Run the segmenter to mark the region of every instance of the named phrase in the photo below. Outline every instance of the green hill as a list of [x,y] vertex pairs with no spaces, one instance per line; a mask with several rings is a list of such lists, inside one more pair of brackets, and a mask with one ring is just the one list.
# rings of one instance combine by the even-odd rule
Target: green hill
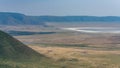
[[[16,39],[6,33],[5,33],[2,31],[0,31],[0,68],[33,68],[32,65],[35,68],[39,68],[38,66],[42,66],[40,65],[46,66],[41,63],[44,61],[46,61],[46,59],[49,59],[44,56],[38,53],[22,43]],[[35,66],[34,65],[34,64],[38,64],[39,65]]]
[[0,68],[49,68],[47,67],[52,68],[58,68],[59,66],[54,63],[55,62],[51,59],[46,57],[41,54],[38,53],[32,49],[22,43],[6,33],[2,31],[0,31]]
[[15,59],[15,60],[19,58],[20,59],[30,59],[34,57],[34,58],[37,57],[35,58],[40,57],[43,55],[41,55],[30,48],[19,41],[9,35],[8,34],[1,31],[0,32],[0,58],[9,59]]

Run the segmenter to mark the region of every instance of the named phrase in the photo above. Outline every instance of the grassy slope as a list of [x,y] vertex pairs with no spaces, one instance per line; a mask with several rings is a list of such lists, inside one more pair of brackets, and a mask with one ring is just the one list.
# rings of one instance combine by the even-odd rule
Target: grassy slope
[[7,34],[1,31],[0,32],[0,57],[2,57],[3,59],[3,57],[7,59],[10,58],[18,59],[19,58],[26,58],[24,59],[29,58],[27,59],[34,57],[41,56],[43,55],[41,55],[30,48],[23,44],[19,41]]
[[47,67],[52,68],[57,68],[61,66],[57,65],[56,64],[55,62],[50,59],[38,53],[27,46],[23,44],[19,41],[7,34],[1,31],[0,32],[0,68],[49,68]]

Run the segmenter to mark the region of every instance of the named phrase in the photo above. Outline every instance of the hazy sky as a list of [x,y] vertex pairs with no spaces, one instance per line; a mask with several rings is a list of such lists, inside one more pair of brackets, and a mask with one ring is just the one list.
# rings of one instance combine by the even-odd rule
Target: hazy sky
[[91,16],[89,15],[96,16],[120,16],[120,0],[0,0],[0,12],[14,12],[23,13],[29,15],[58,15],[56,16],[61,15],[61,16],[65,15],[63,16],[68,15],[87,15]]

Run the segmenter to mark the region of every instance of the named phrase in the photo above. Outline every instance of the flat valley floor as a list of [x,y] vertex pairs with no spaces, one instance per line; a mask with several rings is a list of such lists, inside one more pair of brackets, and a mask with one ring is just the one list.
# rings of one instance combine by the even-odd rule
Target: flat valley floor
[[58,32],[51,34],[39,34],[31,35],[15,36],[18,39],[26,44],[33,49],[42,54],[48,57],[49,57],[55,61],[62,63],[61,65],[63,65],[63,68],[96,68],[119,68],[120,66],[120,35],[118,34],[108,34],[110,33],[104,34],[95,34],[83,33],[71,31],[58,31]]

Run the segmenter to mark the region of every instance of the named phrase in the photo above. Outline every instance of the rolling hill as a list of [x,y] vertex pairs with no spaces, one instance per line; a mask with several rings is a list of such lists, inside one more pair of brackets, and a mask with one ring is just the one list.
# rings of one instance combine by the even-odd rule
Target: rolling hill
[[52,68],[59,68],[60,66],[55,64],[57,64],[58,63],[53,63],[55,62],[51,59],[35,51],[29,47],[25,45],[16,39],[6,33],[2,31],[0,31],[0,68],[49,68],[47,67]]
[[21,59],[25,60],[29,59],[27,60],[38,58],[39,57],[40,58],[42,56],[43,58],[43,55],[42,55],[41,55],[35,51],[30,48],[22,43],[11,36],[6,33],[5,33],[1,31],[0,32],[0,59],[4,59],[2,58],[6,59],[19,60],[17,59],[23,60]]

